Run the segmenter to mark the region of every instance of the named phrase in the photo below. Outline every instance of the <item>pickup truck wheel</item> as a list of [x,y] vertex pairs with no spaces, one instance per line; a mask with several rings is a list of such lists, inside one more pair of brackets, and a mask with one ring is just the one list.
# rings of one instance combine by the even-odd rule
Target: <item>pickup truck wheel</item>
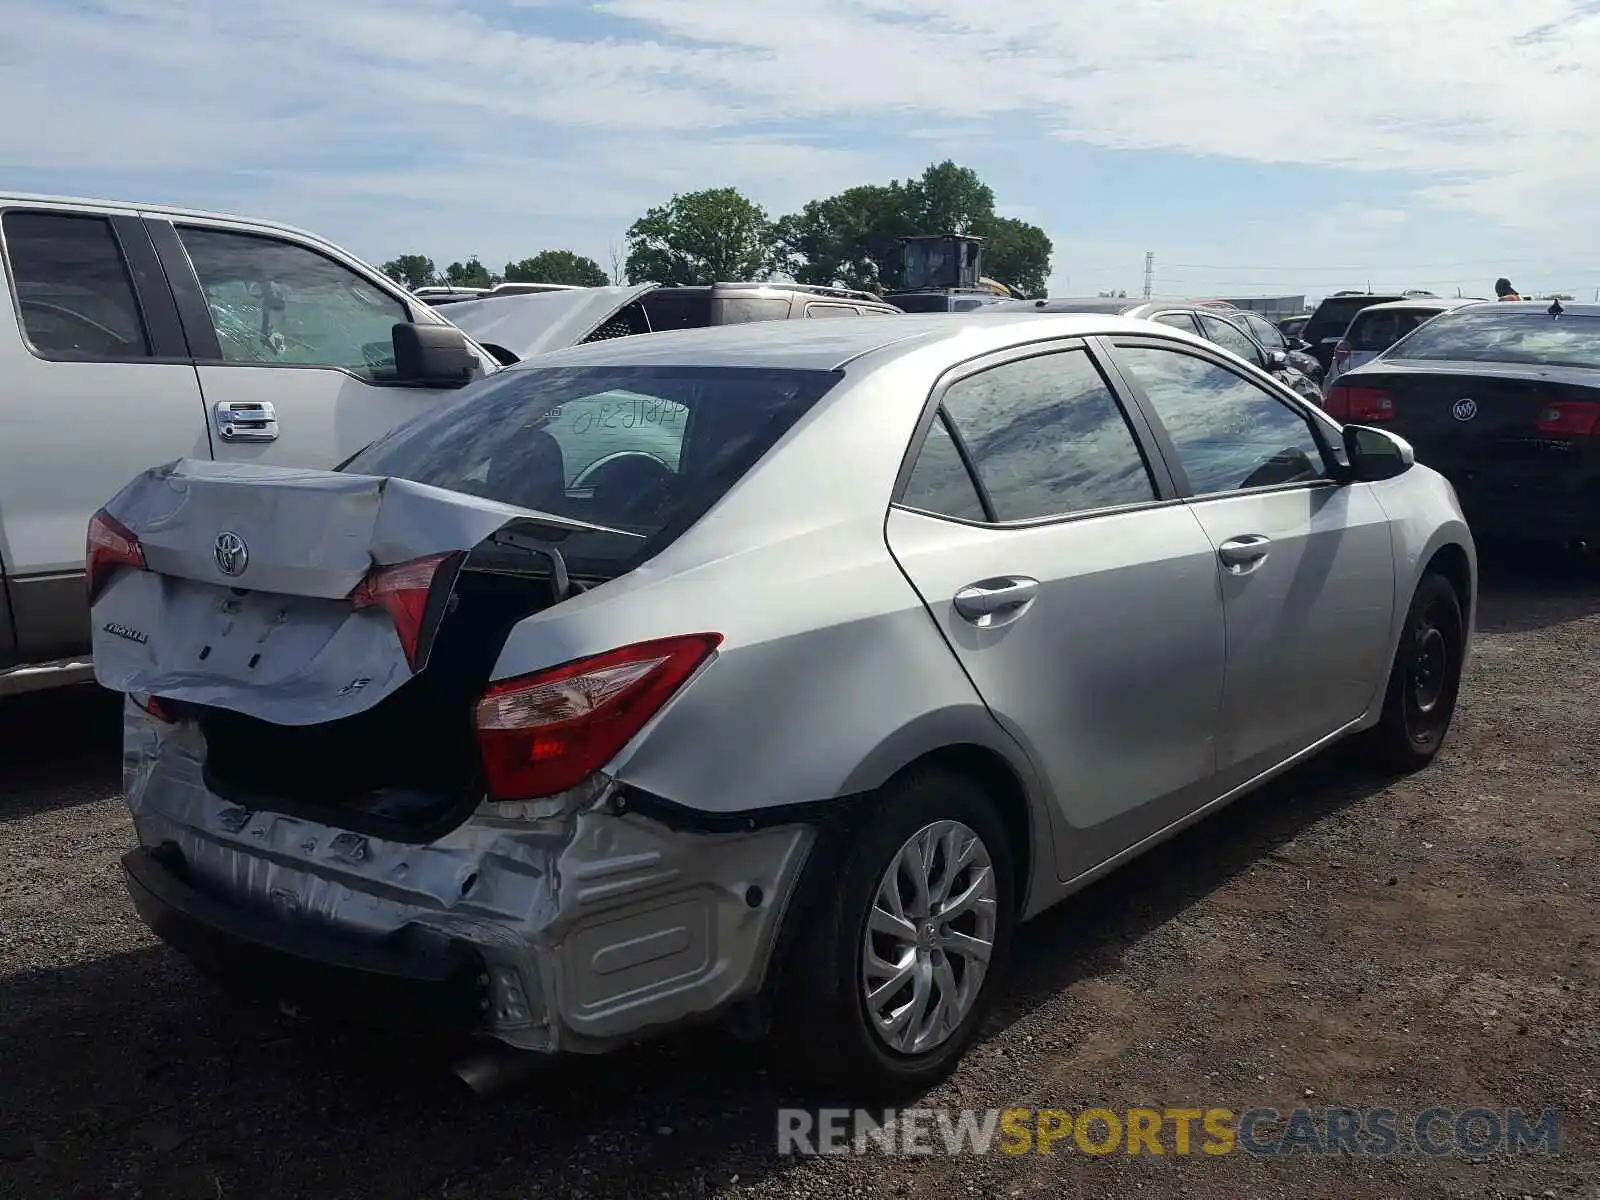
[[973,1040],[1005,965],[1014,918],[1012,852],[1003,826],[982,790],[961,776],[929,770],[902,778],[867,800],[865,824],[853,829],[834,866],[836,882],[812,909],[795,915],[806,924],[792,947],[775,1014],[779,1051],[788,1070],[809,1083],[842,1090],[852,1098],[893,1098],[927,1088],[948,1075]]
[[1428,766],[1441,747],[1453,717],[1464,659],[1465,623],[1460,602],[1453,586],[1440,574],[1425,574],[1411,602],[1391,670],[1382,718],[1368,736],[1368,749],[1379,766],[1399,774]]

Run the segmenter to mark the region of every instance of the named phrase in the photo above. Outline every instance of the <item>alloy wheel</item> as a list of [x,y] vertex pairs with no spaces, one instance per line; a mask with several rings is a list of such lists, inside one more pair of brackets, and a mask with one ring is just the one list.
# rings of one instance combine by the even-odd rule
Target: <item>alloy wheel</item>
[[977,1002],[993,952],[998,920],[996,877],[989,850],[979,835],[962,822],[941,819],[922,828],[902,845],[881,878],[868,917],[862,955],[862,992],[872,1028],[890,1049],[906,1055],[922,1054],[940,1046],[956,1032]]

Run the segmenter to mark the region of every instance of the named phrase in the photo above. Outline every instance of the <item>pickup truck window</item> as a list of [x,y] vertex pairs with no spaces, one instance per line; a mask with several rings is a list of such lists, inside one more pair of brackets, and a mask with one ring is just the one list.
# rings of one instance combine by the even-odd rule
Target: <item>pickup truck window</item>
[[410,320],[404,305],[348,268],[305,247],[274,238],[199,227],[180,227],[178,232],[205,293],[225,362],[234,363],[334,367],[373,381],[395,376],[392,326]]
[[0,218],[22,327],[34,351],[47,358],[101,361],[149,358],[152,351],[123,255],[108,220],[100,217],[13,209]]

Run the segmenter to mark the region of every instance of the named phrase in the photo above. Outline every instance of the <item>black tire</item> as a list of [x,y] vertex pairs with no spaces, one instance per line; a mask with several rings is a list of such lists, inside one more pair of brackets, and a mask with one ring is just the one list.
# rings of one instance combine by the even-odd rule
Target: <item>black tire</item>
[[[827,874],[826,885],[817,889],[814,902],[791,917],[801,924],[789,946],[774,1009],[774,1038],[780,1067],[794,1082],[827,1092],[832,1100],[894,1100],[928,1089],[948,1075],[974,1039],[1005,970],[1015,917],[1013,849],[993,803],[980,787],[960,774],[928,769],[903,776],[865,800],[860,815],[834,842],[831,855],[813,865]],[[861,986],[867,923],[881,880],[903,846],[922,829],[938,821],[958,821],[977,835],[988,854],[995,885],[995,923],[988,965],[971,1008],[945,1040],[923,1053],[905,1054],[889,1047],[871,1024]]]
[[1381,720],[1367,735],[1367,748],[1375,766],[1394,773],[1409,773],[1427,766],[1438,753],[1449,730],[1457,700],[1465,651],[1465,622],[1459,596],[1444,576],[1430,572],[1423,577],[1411,602],[1392,666]]

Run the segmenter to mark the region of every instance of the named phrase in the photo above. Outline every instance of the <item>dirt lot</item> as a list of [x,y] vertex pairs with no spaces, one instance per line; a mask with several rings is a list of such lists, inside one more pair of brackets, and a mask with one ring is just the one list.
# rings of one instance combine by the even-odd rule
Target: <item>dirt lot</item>
[[116,861],[132,835],[117,796],[116,709],[92,694],[0,706],[0,1195],[52,1197],[356,1197],[1044,1195],[1058,1196],[1600,1197],[1600,637],[1600,574],[1503,562],[1485,585],[1477,650],[1455,729],[1439,762],[1424,774],[1381,789],[1337,754],[1240,803],[1024,929],[1001,1012],[955,1079],[923,1100],[929,1106],[994,1106],[1387,1107],[1409,1116],[1432,1106],[1561,1111],[1561,1145],[1555,1157],[1425,1158],[1088,1157],[1064,1142],[1051,1157],[778,1159],[772,1152],[779,1093],[751,1049],[708,1033],[543,1073],[510,1095],[484,1102],[463,1091],[426,1052],[316,1030],[219,996],[144,932],[122,891]]

